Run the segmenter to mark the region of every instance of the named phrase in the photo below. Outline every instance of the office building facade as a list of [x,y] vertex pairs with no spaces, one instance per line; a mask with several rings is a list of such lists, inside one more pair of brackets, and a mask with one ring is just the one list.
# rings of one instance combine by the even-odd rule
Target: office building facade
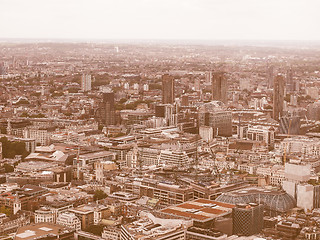
[[173,104],[174,102],[175,87],[174,82],[174,78],[168,74],[164,74],[162,77],[162,103],[165,104]]
[[233,234],[234,234],[242,236],[250,236],[256,234],[257,234],[262,230],[263,226],[263,205],[254,203],[251,203],[247,204],[238,204],[235,208],[234,207],[232,212],[233,218]]
[[81,80],[81,90],[84,92],[91,91],[91,75],[89,74],[83,74]]
[[228,88],[227,84],[227,80],[224,73],[222,72],[214,72],[212,75],[212,100],[217,100],[226,103],[227,101],[227,88]]
[[285,80],[283,76],[281,75],[277,75],[274,79],[273,99],[273,119],[279,121],[280,117],[283,116],[284,99],[285,85]]

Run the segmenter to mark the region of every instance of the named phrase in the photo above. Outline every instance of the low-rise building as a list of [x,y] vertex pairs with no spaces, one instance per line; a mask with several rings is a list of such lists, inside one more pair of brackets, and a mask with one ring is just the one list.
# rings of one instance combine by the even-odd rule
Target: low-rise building
[[41,208],[35,211],[35,223],[39,223],[43,222],[54,223],[55,218],[54,217],[54,212],[50,209],[46,207],[41,207]]
[[73,239],[74,231],[74,230],[58,225],[50,223],[37,223],[39,224],[35,224],[24,226],[20,228],[19,228],[15,236],[15,240],[44,240],[67,239]]
[[73,213],[68,212],[64,212],[59,215],[56,222],[57,224],[62,225],[75,230],[78,231],[82,230],[81,229],[81,222],[77,216]]

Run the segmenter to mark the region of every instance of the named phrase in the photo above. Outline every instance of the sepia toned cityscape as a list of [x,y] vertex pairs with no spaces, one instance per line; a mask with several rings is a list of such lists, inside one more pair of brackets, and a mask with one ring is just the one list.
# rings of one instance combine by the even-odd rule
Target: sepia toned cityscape
[[82,1],[0,0],[0,119],[0,240],[52,240],[56,239],[85,240],[268,240],[277,239],[320,240],[320,35],[316,28],[320,21],[319,9],[320,3],[315,0],[271,0],[267,2],[256,0],[184,0],[156,0]]

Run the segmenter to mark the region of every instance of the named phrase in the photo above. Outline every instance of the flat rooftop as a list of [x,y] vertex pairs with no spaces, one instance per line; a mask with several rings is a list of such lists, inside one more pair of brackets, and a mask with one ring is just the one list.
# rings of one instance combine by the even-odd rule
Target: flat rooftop
[[28,240],[40,238],[44,238],[50,236],[57,236],[62,234],[71,232],[71,231],[63,226],[58,225],[49,223],[41,223],[37,224],[33,224],[25,226],[19,228],[17,233],[15,237],[16,240]]
[[81,159],[86,159],[97,158],[101,157],[114,155],[116,153],[109,151],[98,151],[100,152],[95,152],[83,154],[80,154],[79,157]]
[[213,219],[219,217],[226,215],[232,212],[232,208],[236,206],[232,204],[228,204],[211,200],[205,199],[196,199],[198,200],[189,201],[178,205],[172,206],[171,206],[160,211],[161,212],[178,216],[191,218],[191,219],[199,221],[208,221]]

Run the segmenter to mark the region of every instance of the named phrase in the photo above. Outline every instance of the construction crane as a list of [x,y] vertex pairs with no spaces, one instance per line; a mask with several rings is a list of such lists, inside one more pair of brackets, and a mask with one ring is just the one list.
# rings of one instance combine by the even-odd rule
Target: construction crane
[[[208,141],[209,152],[212,157],[212,158],[214,162],[212,163],[214,163],[213,166],[214,170],[212,171],[216,173],[215,174],[218,178],[219,182],[220,180],[220,172],[216,164],[216,156],[214,152],[212,150],[209,144],[209,143]],[[216,180],[216,177],[215,178]]]
[[80,162],[79,158],[80,152],[80,146],[78,146],[77,156],[76,160],[77,170],[77,180],[80,180]]
[[[288,144],[288,141],[285,145],[284,151],[283,154],[283,165],[285,165],[286,161],[286,152]],[[291,117],[289,124],[287,136],[288,139],[290,135],[290,131],[292,120],[292,119]]]

